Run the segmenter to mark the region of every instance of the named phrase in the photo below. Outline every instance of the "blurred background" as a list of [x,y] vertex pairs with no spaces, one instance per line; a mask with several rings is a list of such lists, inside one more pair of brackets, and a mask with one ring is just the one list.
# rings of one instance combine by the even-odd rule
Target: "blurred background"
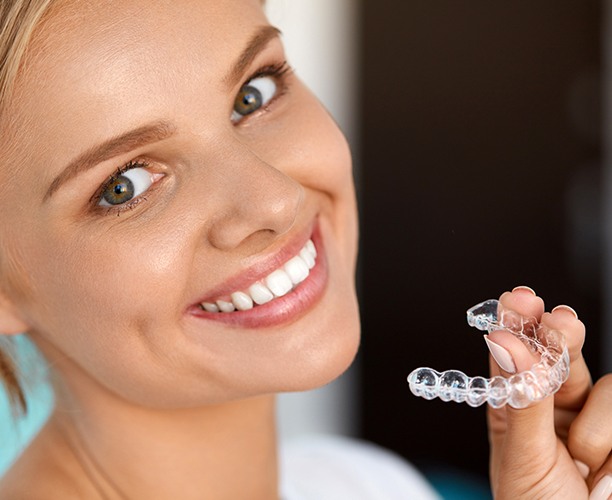
[[[607,28],[612,22],[606,3],[597,1],[380,0],[376,2],[349,0],[267,0],[270,19],[283,31],[291,65],[328,107],[352,143],[361,212],[361,254],[358,277],[363,323],[363,346],[355,367],[337,381],[313,393],[281,395],[278,412],[283,440],[314,433],[336,433],[366,438],[397,452],[425,471],[430,478],[486,485],[488,450],[484,408],[416,399],[407,388],[406,376],[414,367],[458,368],[472,375],[487,373],[487,352],[481,335],[465,324],[465,309],[523,283],[532,287],[552,306],[563,303],[573,306],[589,327],[585,355],[595,377],[612,370],[612,318],[603,304],[610,301],[611,267],[606,259],[610,228],[610,153],[601,139],[607,129],[605,83],[610,80]],[[36,411],[28,421],[0,426],[0,473],[45,417],[50,399],[48,391],[39,388],[30,392]]]
[[362,205],[362,309],[364,334],[361,377],[361,435],[399,452],[424,469],[436,473],[447,467],[486,477],[488,456],[484,408],[415,399],[408,393],[404,376],[415,367],[457,368],[473,375],[487,373],[487,357],[481,334],[465,325],[466,308],[518,285],[530,285],[549,305],[570,304],[589,327],[585,355],[595,377],[610,369],[610,343],[605,344],[604,302],[603,215],[604,162],[602,145],[603,3],[596,1],[530,1],[382,0],[362,3],[360,81],[361,132],[356,146],[360,156]]

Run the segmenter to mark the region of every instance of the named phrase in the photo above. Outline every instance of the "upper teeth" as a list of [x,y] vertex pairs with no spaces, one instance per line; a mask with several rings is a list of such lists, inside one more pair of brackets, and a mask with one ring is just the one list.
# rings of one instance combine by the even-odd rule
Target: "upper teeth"
[[209,312],[231,312],[237,310],[249,310],[255,306],[264,304],[276,297],[282,297],[293,289],[308,277],[310,270],[314,267],[317,254],[313,241],[309,239],[297,255],[288,261],[280,268],[275,270],[260,281],[253,284],[246,289],[234,292],[230,294],[231,301],[221,300],[201,303],[201,308]]

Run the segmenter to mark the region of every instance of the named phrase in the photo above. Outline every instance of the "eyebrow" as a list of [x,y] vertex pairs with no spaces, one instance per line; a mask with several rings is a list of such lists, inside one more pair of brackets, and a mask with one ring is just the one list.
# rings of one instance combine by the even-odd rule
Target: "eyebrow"
[[271,40],[279,36],[282,32],[277,28],[270,25],[265,25],[260,28],[250,40],[246,47],[224,79],[224,82],[230,87],[237,85],[240,81],[245,71],[257,56],[266,46]]
[[140,127],[121,135],[112,138],[106,141],[89,149],[70,162],[58,176],[54,179],[46,193],[43,201],[47,201],[61,186],[74,177],[92,168],[98,164],[113,157],[129,152],[139,147],[156,142],[160,141],[169,137],[175,132],[176,127],[168,122],[160,121]]
[[[146,125],[110,139],[89,149],[70,162],[57,177],[53,180],[46,193],[43,200],[45,202],[67,182],[82,173],[89,170],[98,164],[113,157],[126,153],[144,145],[158,142],[171,136],[176,130],[175,126],[165,121],[162,121]],[[231,69],[224,78],[224,82],[229,86],[234,86],[239,83],[245,71],[257,56],[266,46],[270,41],[281,34],[279,29],[270,25],[265,25],[260,28],[249,41]]]

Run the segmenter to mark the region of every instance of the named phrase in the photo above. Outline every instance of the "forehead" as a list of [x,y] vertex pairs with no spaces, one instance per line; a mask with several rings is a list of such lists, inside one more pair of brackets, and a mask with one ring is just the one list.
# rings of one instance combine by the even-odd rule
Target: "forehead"
[[[127,128],[146,120],[173,100],[177,114],[192,99],[203,99],[203,91],[220,90],[223,77],[234,62],[257,27],[267,24],[260,0],[59,0],[53,6],[32,40],[30,54],[23,73],[17,82],[15,105],[6,110],[14,115],[12,121],[24,124],[30,138],[35,138],[36,144],[56,144],[60,130],[69,135],[76,131],[95,136],[87,138],[92,140],[116,133],[119,128]],[[66,140],[66,151],[61,151],[61,156],[72,154],[83,146]]]
[[206,68],[211,72],[228,64],[235,51],[252,34],[253,26],[267,23],[259,1],[253,0],[119,0],[111,1],[85,0],[59,0],[51,9],[47,18],[32,41],[32,55],[26,73],[27,84],[37,83],[48,89],[54,83],[49,77],[71,78],[71,92],[83,87],[90,92],[108,93],[108,89],[121,90],[116,87],[126,73],[137,79],[141,75],[132,70],[149,68],[159,76],[169,78]]
[[[76,54],[97,49],[92,55],[104,55],[109,51],[136,46],[143,36],[150,37],[151,42],[164,42],[174,47],[181,41],[192,39],[193,48],[197,52],[198,44],[212,44],[220,48],[231,45],[235,35],[255,22],[261,23],[264,19],[261,3],[255,0],[56,0],[52,5],[34,40],[34,45],[39,41],[48,42],[41,48],[66,50],[67,59],[72,59]],[[45,56],[50,55],[47,49]]]

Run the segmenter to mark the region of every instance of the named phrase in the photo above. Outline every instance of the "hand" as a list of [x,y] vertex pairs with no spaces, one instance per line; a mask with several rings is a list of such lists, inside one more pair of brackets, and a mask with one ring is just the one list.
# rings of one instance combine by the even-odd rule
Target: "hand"
[[[506,292],[500,298],[501,305],[524,316],[534,317],[549,328],[561,331],[566,337],[570,358],[570,377],[556,394],[525,409],[516,409],[506,406],[496,410],[488,407],[489,438],[491,445],[490,475],[493,492],[496,499],[530,499],[607,500],[612,497],[612,374],[606,375],[592,387],[589,371],[581,352],[586,330],[571,308],[560,306],[545,314],[543,300],[526,287],[519,287],[511,292]],[[506,354],[493,345],[492,351],[505,370],[491,356],[491,375],[509,376],[513,368],[518,372],[528,370],[534,362],[532,355],[522,344],[518,345],[506,337],[511,334],[494,331],[488,338],[506,350]]]

